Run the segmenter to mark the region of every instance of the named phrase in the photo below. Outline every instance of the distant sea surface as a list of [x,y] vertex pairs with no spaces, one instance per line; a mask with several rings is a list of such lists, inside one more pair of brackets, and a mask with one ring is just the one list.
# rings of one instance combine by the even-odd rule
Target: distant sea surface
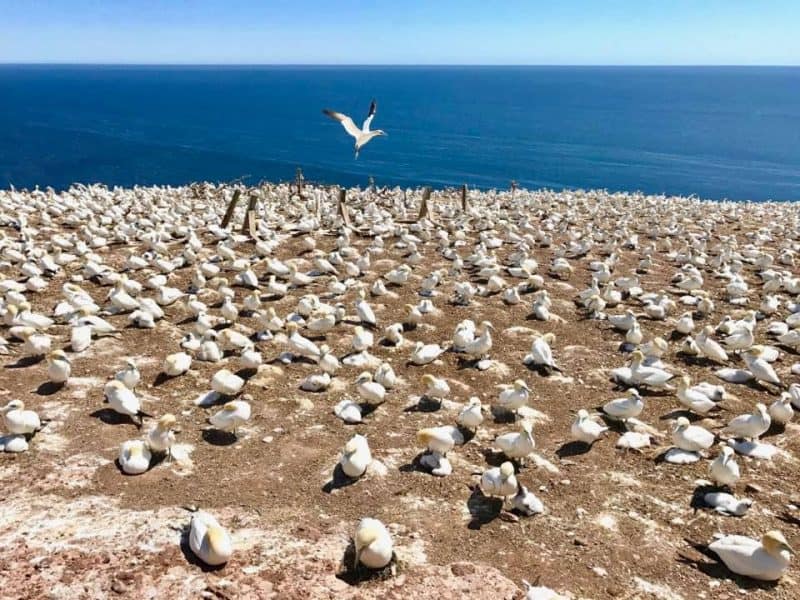
[[[0,187],[68,186],[73,182],[102,182],[110,185],[179,184],[200,180],[227,181],[242,177],[248,182],[292,179],[298,165],[310,181],[364,186],[372,175],[378,185],[461,185],[506,188],[512,179],[527,187],[598,188],[736,199],[800,199],[800,68],[646,67],[257,67],[33,66],[0,65]],[[320,113],[326,106],[351,115],[360,126],[372,96],[379,102],[373,128],[385,129],[390,136],[373,140],[354,161],[351,141],[340,126]]]

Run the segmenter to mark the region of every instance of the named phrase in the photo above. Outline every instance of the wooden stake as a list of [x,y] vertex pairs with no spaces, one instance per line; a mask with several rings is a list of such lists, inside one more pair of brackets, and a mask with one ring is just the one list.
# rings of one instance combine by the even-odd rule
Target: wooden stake
[[344,225],[349,228],[352,228],[349,217],[348,211],[346,205],[346,191],[343,187],[339,190],[338,207],[338,212],[343,221]]
[[253,239],[257,239],[257,205],[258,197],[255,192],[252,192],[249,197],[248,205],[241,231],[243,233],[249,232]]
[[222,220],[221,225],[222,228],[227,228],[230,222],[237,204],[238,204],[241,194],[241,190],[237,188],[234,192],[233,198],[230,203]]
[[431,195],[431,188],[426,186],[423,190],[422,198],[421,202],[420,209],[417,219],[418,221],[424,218],[430,218],[430,211],[428,205],[428,201]]
[[467,212],[468,208],[467,193],[467,185],[463,183],[461,193],[461,207],[463,212]]

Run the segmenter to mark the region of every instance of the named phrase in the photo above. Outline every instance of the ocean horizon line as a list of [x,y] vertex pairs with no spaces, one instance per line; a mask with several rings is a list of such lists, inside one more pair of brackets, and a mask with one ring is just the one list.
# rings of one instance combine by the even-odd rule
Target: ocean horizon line
[[735,64],[731,63],[707,64],[680,63],[670,64],[626,64],[534,63],[289,63],[233,62],[229,63],[179,62],[82,62],[67,61],[63,62],[19,61],[0,61],[0,67],[155,67],[202,68],[215,67],[248,68],[398,68],[518,68],[545,69],[573,68],[586,69],[751,69],[800,69],[800,64]]

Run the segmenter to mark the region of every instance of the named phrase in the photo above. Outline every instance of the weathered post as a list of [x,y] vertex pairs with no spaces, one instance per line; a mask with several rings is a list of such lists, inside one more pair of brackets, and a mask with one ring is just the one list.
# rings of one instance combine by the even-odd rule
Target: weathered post
[[256,240],[257,236],[257,210],[258,198],[257,193],[255,190],[250,193],[248,205],[241,231],[243,233],[249,232],[251,237]]
[[417,219],[418,221],[424,218],[430,218],[430,210],[428,204],[431,194],[431,188],[427,186],[423,190],[422,198],[421,202],[420,209]]
[[461,191],[461,208],[463,212],[467,212],[468,208],[467,191],[467,185],[463,183]]
[[338,212],[343,222],[346,227],[351,228],[351,225],[348,212],[346,205],[346,191],[343,187],[339,189],[338,206]]
[[234,192],[233,198],[229,204],[221,223],[221,227],[224,229],[229,225],[235,209],[239,201],[241,195],[241,191],[238,187]]

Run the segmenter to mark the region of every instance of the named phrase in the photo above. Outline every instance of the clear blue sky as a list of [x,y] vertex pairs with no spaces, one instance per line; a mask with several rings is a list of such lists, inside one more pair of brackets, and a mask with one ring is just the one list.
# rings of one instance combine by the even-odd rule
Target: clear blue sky
[[0,0],[0,62],[168,63],[447,64],[800,64],[800,0],[363,0],[31,0]]

